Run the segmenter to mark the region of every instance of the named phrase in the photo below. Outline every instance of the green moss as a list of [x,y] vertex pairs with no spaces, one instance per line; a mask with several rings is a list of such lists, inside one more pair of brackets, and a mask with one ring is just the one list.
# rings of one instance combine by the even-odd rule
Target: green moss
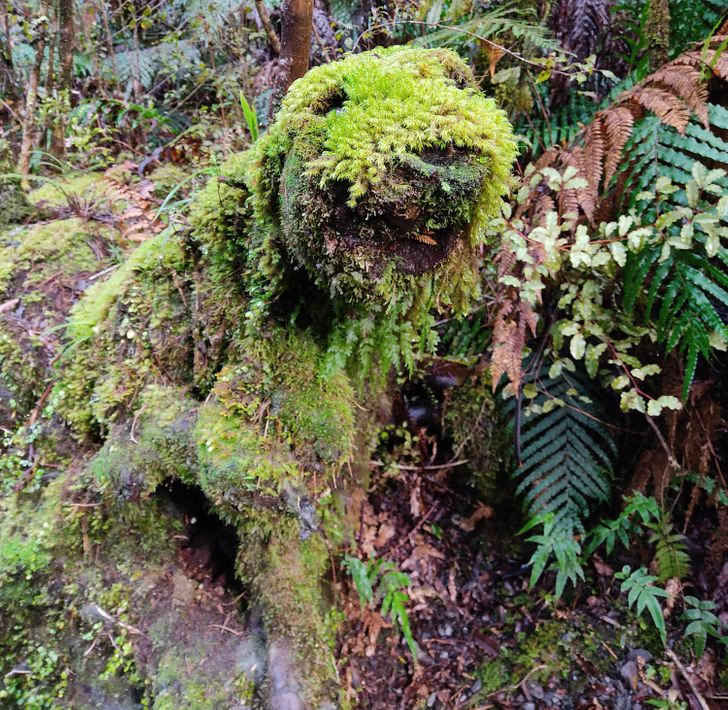
[[475,674],[482,684],[481,692],[487,695],[495,692],[509,684],[510,678],[509,670],[506,664],[500,659],[494,659],[484,664],[476,670]]
[[448,391],[444,412],[444,431],[452,440],[452,445],[459,458],[467,459],[474,487],[482,498],[492,504],[499,502],[508,495],[507,475],[512,464],[509,454],[511,446],[511,433],[507,423],[499,420],[494,396],[487,378],[479,375],[470,378],[461,385]]
[[277,505],[277,498],[286,480],[296,480],[300,477],[295,460],[279,443],[264,436],[244,417],[232,414],[219,403],[209,403],[201,408],[196,429],[200,460],[199,483],[208,498],[218,507],[236,511],[242,510],[257,496],[267,497],[271,505]]
[[318,707],[335,696],[336,680],[335,660],[333,654],[335,637],[326,613],[330,602],[325,596],[322,581],[329,564],[328,550],[320,535],[301,540],[295,520],[276,524],[267,541],[266,550],[266,564],[260,567],[254,579],[254,587],[263,606],[267,633],[273,642],[280,641],[291,655],[296,669],[305,671],[306,677],[297,679],[303,688],[305,707]]
[[350,460],[355,430],[353,392],[343,372],[323,373],[324,356],[312,338],[305,333],[288,334],[282,330],[275,330],[264,338],[244,339],[235,345],[232,361],[239,364],[224,368],[218,377],[208,402],[201,408],[196,430],[201,465],[200,484],[212,500],[239,508],[252,493],[276,497],[289,488],[310,488],[317,473],[319,485],[325,485],[328,477],[334,475]]
[[273,131],[285,136],[306,162],[306,168],[324,184],[334,181],[347,182],[351,206],[375,185],[385,180],[389,170],[404,155],[419,155],[425,148],[451,146],[471,151],[488,167],[489,179],[482,187],[480,198],[484,211],[491,211],[507,186],[516,148],[506,116],[496,108],[494,102],[476,91],[470,70],[453,51],[393,47],[377,49],[315,68],[293,85],[283,102]]
[[90,274],[99,269],[99,258],[88,241],[95,239],[105,240],[109,238],[109,229],[81,221],[75,217],[31,226],[5,233],[0,240],[0,291],[7,292],[10,287],[15,287],[14,280],[20,278],[29,285],[39,284],[53,274],[70,275],[78,276],[84,272]]
[[91,287],[71,312],[67,330],[70,341],[63,364],[63,377],[59,386],[64,400],[63,412],[68,421],[82,433],[96,426],[107,428],[118,418],[120,412],[129,412],[146,385],[157,381],[188,382],[192,380],[192,320],[189,312],[190,302],[185,292],[189,288],[186,273],[189,263],[184,241],[179,237],[162,233],[139,246],[124,264],[105,280]]
[[377,370],[386,373],[391,366],[412,368],[416,356],[434,349],[434,311],[466,312],[480,291],[474,250],[482,239],[480,223],[498,209],[508,184],[516,147],[505,114],[477,91],[467,66],[451,51],[393,47],[355,55],[314,69],[292,86],[272,127],[249,152],[230,159],[192,205],[192,222],[197,239],[213,264],[238,265],[249,299],[246,318],[256,327],[274,312],[278,299],[316,316],[328,335],[329,359],[338,366],[345,363],[363,379]]
[[49,207],[61,207],[67,205],[69,196],[73,198],[83,198],[92,199],[101,197],[104,191],[103,180],[103,173],[90,172],[44,180],[42,185],[29,193],[28,198],[35,205],[43,205]]
[[0,299],[11,306],[10,317],[4,317],[0,323],[0,379],[10,393],[3,418],[7,423],[14,417],[26,416],[41,395],[50,376],[49,366],[60,340],[60,328],[79,290],[86,285],[88,277],[104,269],[110,261],[103,255],[113,240],[113,232],[107,227],[73,218],[13,230],[0,236]]
[[133,420],[122,427],[117,427],[88,465],[88,471],[93,480],[93,486],[109,499],[136,500],[150,496],[166,478],[175,478],[187,484],[196,484],[198,463],[192,434],[197,416],[197,405],[185,392],[173,387],[156,385],[149,385],[142,392],[139,399],[139,408]]
[[135,273],[152,271],[160,265],[164,268],[182,269],[185,261],[184,253],[179,241],[163,233],[143,242],[131,254],[109,277],[89,288],[84,297],[72,311],[68,326],[69,336],[73,339],[81,339],[90,337],[98,325],[102,322],[118,299],[123,296],[124,291],[134,281],[133,277]]

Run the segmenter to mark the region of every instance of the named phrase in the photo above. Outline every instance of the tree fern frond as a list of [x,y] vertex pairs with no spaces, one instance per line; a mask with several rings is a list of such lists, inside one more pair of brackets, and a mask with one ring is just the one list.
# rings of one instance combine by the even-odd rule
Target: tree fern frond
[[611,434],[601,422],[601,412],[598,406],[586,396],[589,390],[589,384],[576,374],[564,374],[556,378],[528,376],[523,380],[539,390],[524,411],[520,434],[521,450],[519,467],[514,474],[518,481],[517,492],[523,495],[530,514],[534,516],[553,514],[555,523],[581,528],[581,518],[586,516],[594,503],[608,500],[616,450]]

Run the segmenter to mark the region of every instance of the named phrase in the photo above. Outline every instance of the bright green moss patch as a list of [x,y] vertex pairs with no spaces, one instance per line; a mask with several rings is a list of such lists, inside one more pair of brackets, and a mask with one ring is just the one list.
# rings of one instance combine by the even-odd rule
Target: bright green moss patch
[[6,291],[12,284],[13,279],[24,276],[27,284],[38,284],[54,274],[73,276],[79,276],[84,272],[92,274],[99,269],[99,257],[89,242],[95,239],[103,243],[110,239],[109,228],[84,222],[76,217],[64,220],[58,220],[14,230],[4,233],[0,239],[0,291]]
[[97,199],[102,196],[104,190],[102,173],[90,172],[44,180],[42,185],[29,193],[28,198],[30,202],[36,205],[42,204],[49,207],[59,207],[67,205],[69,196],[75,198]]
[[72,339],[89,337],[95,328],[106,316],[111,308],[127,286],[135,272],[150,271],[159,266],[182,269],[184,262],[184,253],[178,241],[167,234],[162,233],[141,243],[118,268],[104,280],[93,285],[74,309],[69,320],[69,334]]
[[394,164],[404,156],[419,155],[425,148],[461,148],[472,152],[488,166],[492,190],[484,184],[481,196],[486,210],[493,211],[492,201],[504,194],[516,149],[506,115],[496,108],[494,101],[477,92],[469,68],[451,51],[392,47],[378,49],[315,68],[292,86],[282,105],[274,132],[281,132],[304,158],[307,168],[323,185],[335,181],[347,182],[351,207],[374,185],[384,180]]
[[363,380],[378,369],[411,367],[418,356],[434,349],[433,312],[466,312],[480,293],[475,248],[481,241],[480,223],[498,209],[510,183],[510,170],[517,148],[504,113],[477,91],[468,68],[452,51],[393,47],[359,54],[316,68],[293,84],[272,127],[249,152],[230,158],[191,205],[194,235],[213,266],[225,265],[229,274],[240,274],[249,300],[246,320],[258,328],[282,303],[320,319],[321,329],[328,332],[329,360],[339,365],[344,363]]
[[182,390],[170,386],[148,385],[140,396],[140,406],[134,419],[124,427],[117,428],[89,464],[88,471],[94,481],[93,485],[107,497],[131,500],[149,497],[166,478],[176,478],[188,484],[196,484],[198,462],[192,434],[197,416],[197,404]]
[[67,330],[70,340],[63,363],[63,376],[60,387],[64,402],[64,415],[80,431],[87,431],[94,426],[107,427],[117,419],[120,412],[135,409],[135,401],[146,385],[156,382],[184,380],[192,367],[190,301],[185,292],[188,286],[186,272],[189,264],[184,242],[175,236],[162,233],[140,245],[121,266],[103,281],[91,287],[71,312]]

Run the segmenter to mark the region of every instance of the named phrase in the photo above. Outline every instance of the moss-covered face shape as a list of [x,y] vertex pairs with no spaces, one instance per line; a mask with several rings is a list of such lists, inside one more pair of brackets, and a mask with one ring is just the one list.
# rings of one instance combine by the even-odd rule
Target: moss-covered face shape
[[478,241],[478,224],[497,209],[509,182],[509,173],[516,149],[506,115],[475,89],[468,67],[451,51],[393,47],[356,55],[315,69],[293,84],[270,131],[256,147],[261,175],[253,188],[280,219],[281,241],[290,264],[304,269],[316,283],[352,301],[390,299],[398,276],[421,276],[457,257],[462,266]]

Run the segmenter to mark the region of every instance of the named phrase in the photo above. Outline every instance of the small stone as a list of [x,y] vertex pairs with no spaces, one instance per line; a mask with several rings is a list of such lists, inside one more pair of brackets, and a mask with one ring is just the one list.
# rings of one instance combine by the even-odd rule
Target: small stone
[[526,684],[529,692],[529,695],[538,700],[543,700],[545,694],[544,690],[540,684],[529,680]]
[[476,679],[472,685],[471,686],[470,691],[473,695],[477,693],[481,690],[482,686],[482,682],[480,679]]
[[444,636],[448,637],[452,636],[453,632],[453,627],[449,624],[445,626],[444,632]]
[[531,702],[523,703],[522,710],[536,710],[536,706],[535,703]]
[[628,660],[637,662],[637,658],[642,658],[645,663],[649,663],[653,657],[651,653],[647,649],[638,648],[632,650],[628,655]]
[[620,674],[627,682],[632,689],[632,690],[636,690],[639,679],[639,675],[637,666],[635,662],[630,660],[623,664],[620,670]]
[[434,692],[429,695],[426,705],[429,709],[430,708],[434,706],[437,700],[437,697],[435,692]]

